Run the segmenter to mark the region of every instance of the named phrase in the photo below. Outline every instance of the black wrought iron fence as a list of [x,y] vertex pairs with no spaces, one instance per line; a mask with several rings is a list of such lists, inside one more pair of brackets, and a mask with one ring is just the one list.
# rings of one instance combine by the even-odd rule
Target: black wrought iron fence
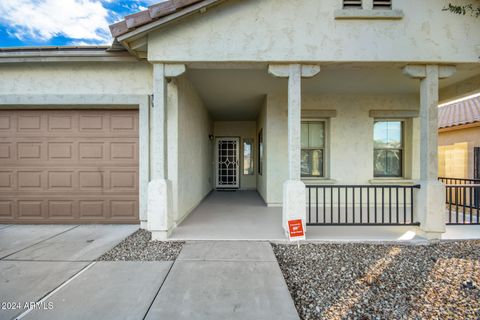
[[446,184],[460,185],[469,184],[480,184],[480,179],[475,179],[457,178],[444,177],[440,177],[437,179]]
[[414,214],[414,204],[415,190],[420,188],[420,185],[307,185],[307,225],[420,225],[415,221]]
[[446,196],[447,218],[447,224],[453,225],[468,224],[480,224],[480,183],[478,184],[468,184],[446,185]]

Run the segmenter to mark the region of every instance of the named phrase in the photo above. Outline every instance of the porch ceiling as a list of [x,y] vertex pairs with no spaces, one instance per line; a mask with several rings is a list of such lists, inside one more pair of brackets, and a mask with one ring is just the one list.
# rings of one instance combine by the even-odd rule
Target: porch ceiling
[[[216,120],[255,120],[267,94],[287,94],[287,80],[273,77],[268,74],[266,64],[258,64],[247,66],[204,67],[206,66],[190,65],[187,75],[196,88],[212,116]],[[405,64],[380,63],[375,65],[349,64],[332,64],[322,65],[322,71],[313,78],[303,80],[302,90],[304,94],[312,95],[333,94],[418,94],[419,90],[418,80],[413,80],[402,74],[402,68]],[[457,73],[452,77],[440,81],[440,89],[480,74],[480,65],[462,65],[457,67]]]

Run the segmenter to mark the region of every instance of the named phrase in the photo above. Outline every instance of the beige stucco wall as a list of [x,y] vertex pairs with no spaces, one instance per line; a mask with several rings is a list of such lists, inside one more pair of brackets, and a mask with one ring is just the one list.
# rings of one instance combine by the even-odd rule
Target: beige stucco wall
[[0,64],[0,94],[83,94],[152,94],[152,66],[146,62],[77,62],[73,63],[63,62],[56,63],[30,63]]
[[[214,128],[213,132],[215,137],[240,137],[240,149],[239,153],[240,159],[240,189],[246,190],[251,189],[256,189],[256,176],[257,172],[256,155],[257,151],[256,142],[256,121],[214,121]],[[243,175],[243,139],[248,138],[253,139],[254,147],[254,175]],[[214,166],[212,170],[215,170],[215,164]]]
[[474,162],[474,158],[473,147],[480,147],[480,123],[478,126],[469,128],[458,128],[454,130],[450,130],[446,131],[441,130],[439,133],[439,138],[438,142],[439,146],[447,146],[452,145],[458,143],[468,143],[467,152],[468,164],[466,172],[466,178],[473,178]]
[[[477,46],[480,45],[480,20],[469,16],[459,16],[441,10],[451,1],[447,0],[393,0],[393,8],[403,10],[404,18],[399,20],[339,20],[334,18],[334,10],[342,8],[342,0],[231,0],[202,14],[197,14],[182,23],[174,23],[150,34],[148,38],[148,59],[154,61],[403,61],[478,62]],[[455,3],[468,3],[468,0],[460,0]]]
[[[327,178],[332,179],[327,183],[348,184],[369,184],[373,178],[373,130],[374,118],[370,117],[369,110],[418,110],[419,101],[416,95],[353,95],[344,94],[338,95],[304,96],[302,100],[302,110],[311,110],[320,109],[337,111],[337,117],[327,119],[329,128],[326,133],[329,148],[326,159],[328,169]],[[269,95],[267,99],[267,134],[268,138],[266,142],[268,151],[267,164],[267,193],[266,200],[269,205],[282,204],[282,184],[288,179],[287,166],[287,96],[275,95]],[[404,170],[405,180],[418,179],[418,125],[411,119],[406,123],[405,136],[405,153]],[[321,183],[321,180],[311,180],[306,183]]]
[[[179,223],[192,211],[213,188],[213,181],[211,168],[213,149],[213,144],[209,137],[213,130],[213,124],[209,114],[198,94],[187,78],[181,77],[175,80],[178,90],[178,128],[176,146],[174,140],[169,137],[169,153],[177,149],[177,161],[169,161],[169,170],[178,170],[172,177],[176,176],[177,180],[173,182],[175,191],[175,184],[177,189],[176,202],[175,223]],[[169,134],[175,130],[169,127]]]

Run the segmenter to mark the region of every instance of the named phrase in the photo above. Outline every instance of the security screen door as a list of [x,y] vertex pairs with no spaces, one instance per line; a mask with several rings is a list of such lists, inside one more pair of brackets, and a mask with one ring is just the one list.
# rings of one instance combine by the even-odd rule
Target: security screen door
[[238,138],[225,137],[225,138],[216,138],[216,189],[232,189],[239,188],[239,145],[240,139]]

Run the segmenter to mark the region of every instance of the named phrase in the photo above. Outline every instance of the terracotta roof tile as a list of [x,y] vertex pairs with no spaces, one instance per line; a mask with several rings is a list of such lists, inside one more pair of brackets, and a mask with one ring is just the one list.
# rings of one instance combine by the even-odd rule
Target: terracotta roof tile
[[124,18],[125,20],[116,23],[109,26],[111,33],[114,38],[120,36],[129,32],[133,30],[138,27],[145,25],[154,21],[162,17],[166,16],[182,9],[206,0],[169,0],[162,2],[158,3],[151,6],[146,10],[129,15]]
[[443,128],[466,124],[477,122],[480,122],[480,96],[478,96],[470,99],[457,102],[439,107],[438,114],[438,127]]
[[150,15],[149,10],[144,10],[146,11],[141,11],[124,17],[128,29],[134,28],[138,26],[143,25],[147,23],[152,21],[152,17]]
[[153,19],[162,17],[176,11],[176,7],[175,4],[171,1],[165,1],[167,2],[163,2],[156,4],[155,4],[149,7],[150,15]]

